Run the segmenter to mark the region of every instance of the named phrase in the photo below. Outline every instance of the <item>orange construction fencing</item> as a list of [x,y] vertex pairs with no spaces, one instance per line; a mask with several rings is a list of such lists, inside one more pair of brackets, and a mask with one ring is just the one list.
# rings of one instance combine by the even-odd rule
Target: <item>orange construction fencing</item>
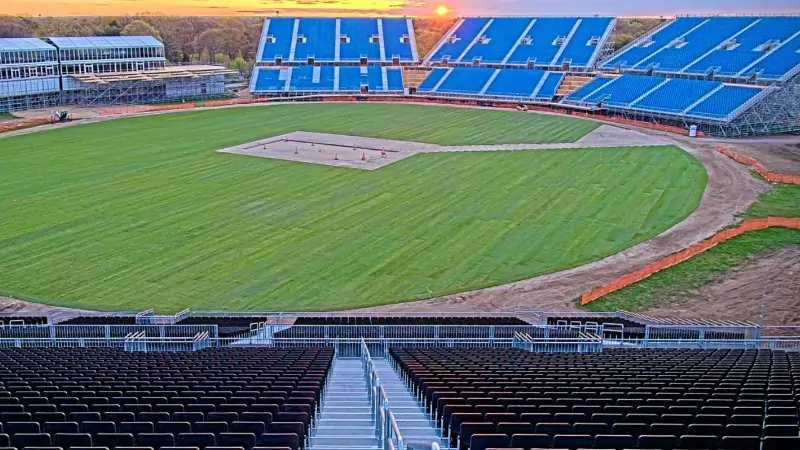
[[193,109],[197,106],[193,103],[178,103],[174,104],[150,105],[132,105],[120,107],[114,107],[102,108],[98,110],[100,115],[136,114],[139,113],[156,112],[174,110],[180,110]]
[[738,162],[749,166],[763,177],[770,182],[788,184],[800,185],[800,175],[786,174],[771,172],[766,167],[750,156],[740,154],[722,146],[718,146],[716,151]]
[[0,122],[0,133],[17,130],[29,128],[37,126],[51,123],[51,119],[47,118],[36,118],[38,119],[17,120],[13,120],[6,122]]
[[613,281],[584,293],[581,297],[581,305],[585,305],[606,295],[619,290],[643,280],[660,271],[676,265],[710,249],[721,243],[748,232],[775,227],[781,227],[795,229],[800,229],[800,218],[770,217],[766,218],[746,220],[734,228],[724,230],[705,240],[697,243],[683,250],[679,251],[660,260],[649,264],[638,270],[620,277]]

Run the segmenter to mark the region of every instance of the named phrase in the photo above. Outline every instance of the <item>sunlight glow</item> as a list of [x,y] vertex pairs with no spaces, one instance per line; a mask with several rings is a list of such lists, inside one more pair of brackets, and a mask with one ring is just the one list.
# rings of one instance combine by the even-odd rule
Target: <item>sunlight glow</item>
[[436,14],[439,16],[444,16],[448,14],[449,13],[449,9],[446,6],[442,5],[436,8]]

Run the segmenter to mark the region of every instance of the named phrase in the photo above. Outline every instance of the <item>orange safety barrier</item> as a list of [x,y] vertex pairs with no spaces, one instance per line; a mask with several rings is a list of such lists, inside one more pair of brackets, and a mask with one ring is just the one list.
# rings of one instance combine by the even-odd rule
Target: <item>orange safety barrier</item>
[[749,166],[768,181],[778,183],[800,185],[800,175],[785,174],[772,172],[753,158],[749,156],[740,154],[722,146],[718,146],[717,151],[730,158],[738,162]]
[[37,126],[51,123],[51,119],[47,118],[37,118],[39,119],[15,120],[0,123],[0,133],[17,130],[29,128]]
[[120,107],[102,108],[98,110],[99,114],[104,115],[131,114],[140,113],[176,110],[195,109],[195,103],[178,103],[176,104],[150,105],[132,105],[124,107]]
[[736,227],[724,230],[705,240],[655,262],[651,263],[640,269],[619,278],[611,282],[584,293],[581,297],[581,305],[585,305],[602,297],[645,279],[656,273],[685,261],[716,246],[721,243],[748,232],[775,227],[781,227],[795,229],[800,229],[800,218],[770,217],[766,218],[746,220]]

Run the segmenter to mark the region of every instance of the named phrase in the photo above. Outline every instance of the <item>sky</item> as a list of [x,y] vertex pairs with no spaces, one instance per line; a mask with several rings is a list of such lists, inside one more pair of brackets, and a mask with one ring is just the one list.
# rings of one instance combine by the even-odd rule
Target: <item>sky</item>
[[800,13],[800,1],[796,0],[521,0],[0,0],[0,14],[42,16],[91,15],[118,15],[148,13],[175,15],[275,15],[277,10],[283,15],[393,15],[432,16],[437,7],[442,5],[450,9],[450,15],[456,16],[469,15],[562,15],[655,16],[671,16],[685,14]]

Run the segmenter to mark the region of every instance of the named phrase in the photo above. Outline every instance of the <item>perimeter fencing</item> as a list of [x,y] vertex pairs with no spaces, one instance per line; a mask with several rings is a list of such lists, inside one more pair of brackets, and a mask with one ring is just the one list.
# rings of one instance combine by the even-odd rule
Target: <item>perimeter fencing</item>
[[[40,325],[8,326],[0,328],[0,347],[119,347],[132,351],[194,351],[209,347],[242,347],[255,346],[278,347],[334,347],[339,356],[359,357],[365,344],[373,356],[385,357],[391,347],[513,347],[542,352],[594,352],[609,348],[738,348],[800,350],[800,327],[766,327],[744,323],[660,323],[658,319],[630,315],[636,319],[654,321],[628,326],[617,323],[602,323],[603,318],[594,318],[601,323],[594,322],[540,325],[291,325],[262,322],[254,324],[249,331],[230,337],[220,337],[218,325]],[[617,313],[617,317],[630,313]]]

